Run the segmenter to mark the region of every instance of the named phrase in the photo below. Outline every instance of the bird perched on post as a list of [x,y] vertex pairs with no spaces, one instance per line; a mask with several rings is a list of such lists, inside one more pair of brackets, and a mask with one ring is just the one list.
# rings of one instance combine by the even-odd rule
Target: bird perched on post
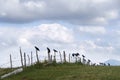
[[89,59],[88,58],[87,64],[90,65],[91,60]]
[[72,54],[73,58],[75,56],[77,57],[81,54],[78,53],[74,53]]
[[38,52],[39,51],[41,50],[39,48],[35,46],[35,48]]
[[50,52],[50,50],[47,46],[47,50],[49,54]]
[[72,56],[74,57],[75,55],[73,52]]
[[35,46],[36,51],[36,55],[37,61],[39,64],[38,52],[39,51],[41,50],[39,48]]
[[52,60],[52,58],[50,56],[50,50],[47,46],[48,58],[48,62],[51,62]]
[[83,58],[86,56],[82,55]]
[[76,57],[77,57],[81,54],[78,53],[76,53]]
[[88,62],[91,62],[90,58],[89,60],[88,58]]
[[53,48],[54,54],[54,60],[56,63],[56,54],[58,51],[54,49]]
[[53,49],[54,52],[59,52],[57,50]]

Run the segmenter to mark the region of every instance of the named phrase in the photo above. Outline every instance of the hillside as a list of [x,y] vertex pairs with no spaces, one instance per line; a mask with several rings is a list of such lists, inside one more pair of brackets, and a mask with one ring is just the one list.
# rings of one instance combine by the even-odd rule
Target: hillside
[[120,80],[120,76],[117,75],[120,75],[120,67],[116,66],[112,67],[113,66],[109,67],[111,66],[88,66],[76,64],[58,64],[56,65],[52,65],[44,67],[40,67],[36,66],[34,67],[30,67],[26,69],[21,73],[14,75],[4,79],[2,80]]
[[11,70],[10,68],[0,68],[0,76],[9,72],[13,71],[14,69]]
[[114,59],[110,59],[104,62],[107,63],[105,64],[109,63],[113,66],[120,66],[120,61]]

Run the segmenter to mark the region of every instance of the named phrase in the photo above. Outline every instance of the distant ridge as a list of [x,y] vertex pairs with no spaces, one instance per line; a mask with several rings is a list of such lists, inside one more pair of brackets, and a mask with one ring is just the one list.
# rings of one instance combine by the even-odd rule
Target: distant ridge
[[120,66],[120,61],[118,60],[112,59],[110,59],[106,61],[103,63],[107,63],[105,64],[110,63],[110,65],[115,66]]

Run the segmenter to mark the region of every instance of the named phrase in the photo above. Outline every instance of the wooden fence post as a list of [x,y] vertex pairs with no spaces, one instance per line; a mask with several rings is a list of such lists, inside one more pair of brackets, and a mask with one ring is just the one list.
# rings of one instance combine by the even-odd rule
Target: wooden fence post
[[50,53],[48,53],[48,64],[50,61]]
[[69,55],[69,64],[70,62],[70,53]]
[[78,62],[77,59],[77,57],[75,57],[76,61],[76,64]]
[[54,52],[54,60],[56,63],[56,52]]
[[61,62],[62,64],[62,56],[60,50],[59,53]]
[[23,60],[22,55],[21,46],[20,48],[20,51],[21,63],[23,69]]
[[58,51],[54,49],[53,48],[54,54],[54,60],[56,63],[56,54]]
[[32,51],[31,52],[31,66],[33,64],[33,60]]
[[52,54],[50,60],[51,58],[51,63],[53,61],[52,56]]
[[35,46],[36,52],[37,63],[39,63],[38,51],[40,51],[40,49],[39,48]]
[[10,53],[10,67],[12,70],[12,57]]
[[51,62],[50,53],[50,49],[47,47],[48,59],[48,63]]
[[66,56],[65,51],[63,51],[64,61],[66,64]]
[[39,64],[38,52],[37,48],[36,50],[36,55],[37,61]]
[[30,59],[29,55],[27,55],[28,59],[28,66],[30,66]]
[[24,67],[26,67],[26,53],[24,51]]
[[56,63],[56,52],[54,52],[54,60]]

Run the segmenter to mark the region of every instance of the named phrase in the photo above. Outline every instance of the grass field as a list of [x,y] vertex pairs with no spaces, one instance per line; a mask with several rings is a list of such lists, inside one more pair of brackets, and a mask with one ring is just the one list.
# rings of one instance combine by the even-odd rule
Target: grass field
[[2,80],[120,80],[120,67],[116,66],[117,67],[113,66],[115,67],[109,66],[88,66],[76,64],[58,64],[58,65],[42,67],[43,68],[34,67],[30,67],[26,69],[21,73],[14,75],[4,79]]
[[5,68],[0,68],[0,76],[9,72],[13,71],[15,69]]

